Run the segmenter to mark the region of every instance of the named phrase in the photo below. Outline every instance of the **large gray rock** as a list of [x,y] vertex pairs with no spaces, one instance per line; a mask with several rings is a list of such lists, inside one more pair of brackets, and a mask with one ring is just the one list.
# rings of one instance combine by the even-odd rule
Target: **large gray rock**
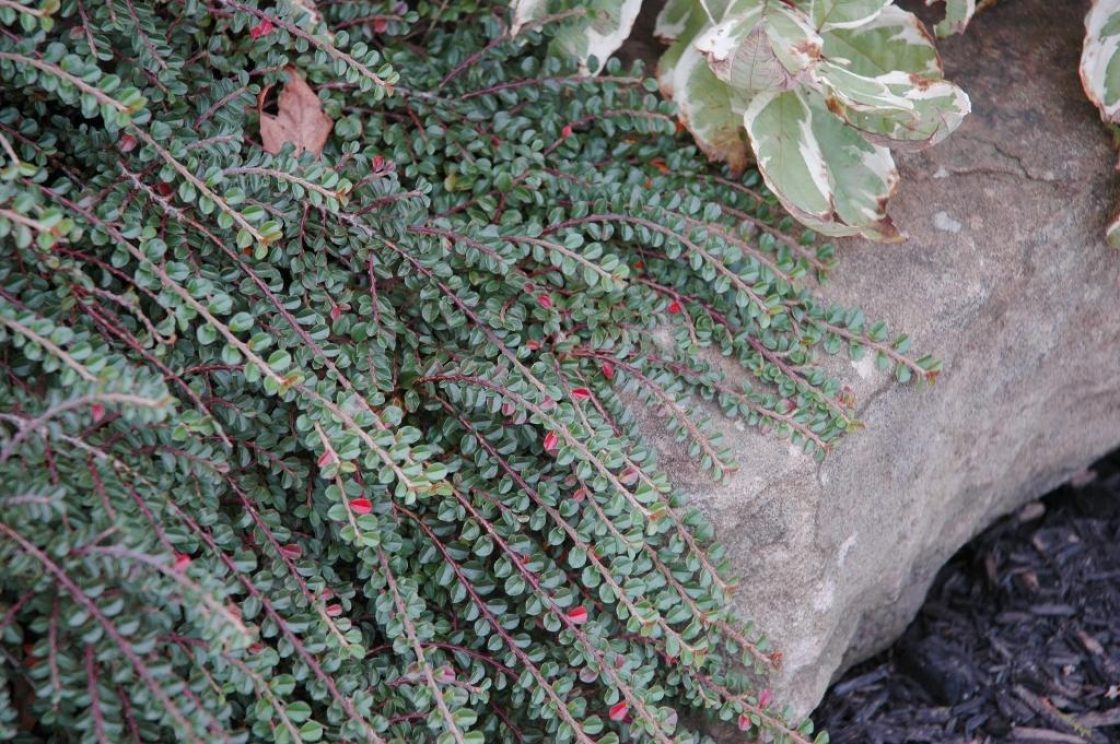
[[966,35],[940,44],[950,77],[971,93],[975,112],[950,140],[924,153],[901,158],[902,184],[891,208],[897,223],[912,236],[902,245],[842,244],[840,267],[823,293],[911,333],[917,348],[939,355],[946,368],[937,385],[924,391],[898,387],[863,366],[844,373],[854,379],[864,431],[847,437],[822,465],[774,440],[730,428],[725,431],[744,467],[720,488],[689,468],[670,441],[661,443],[662,458],[713,519],[743,578],[736,606],[765,630],[785,655],[776,695],[808,713],[835,674],[893,641],[913,618],[937,570],[959,547],[994,519],[1057,485],[1120,442],[1120,256],[1101,241],[1116,190],[1109,136],[1080,90],[1077,68],[1087,1],[1005,0],[975,21]]

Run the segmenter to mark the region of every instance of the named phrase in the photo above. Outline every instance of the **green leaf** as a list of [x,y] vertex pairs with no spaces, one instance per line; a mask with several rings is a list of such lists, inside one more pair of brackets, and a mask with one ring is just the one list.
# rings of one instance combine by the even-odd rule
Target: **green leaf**
[[1108,0],[1096,0],[1085,19],[1086,32],[1080,64],[1080,77],[1087,96],[1099,108],[1103,121],[1120,124],[1120,7]]

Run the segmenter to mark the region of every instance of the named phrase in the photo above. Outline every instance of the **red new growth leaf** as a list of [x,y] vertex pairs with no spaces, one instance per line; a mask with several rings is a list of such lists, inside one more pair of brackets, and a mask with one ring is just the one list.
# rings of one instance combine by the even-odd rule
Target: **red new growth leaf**
[[544,440],[544,447],[547,452],[554,453],[558,446],[558,438],[557,434],[553,432],[546,433]]
[[372,24],[373,29],[375,33],[383,33],[387,30],[388,26],[388,20],[384,18],[375,18]]
[[105,408],[103,404],[99,403],[94,403],[91,407],[91,414],[94,422],[100,422],[105,414]]
[[738,726],[739,730],[744,732],[749,730],[751,726],[751,722],[749,717],[745,714],[741,714],[738,719]]
[[325,450],[320,456],[317,461],[317,463],[320,468],[324,468],[335,463],[337,460],[336,454],[331,450]]
[[192,560],[190,556],[182,553],[176,553],[174,559],[174,570],[178,572],[184,572],[189,566]]
[[353,499],[349,502],[351,510],[358,515],[368,514],[372,509],[372,504],[369,499],[363,497]]
[[130,134],[125,134],[118,139],[118,149],[123,153],[131,152],[137,146],[138,142],[134,136]]
[[250,35],[254,40],[259,39],[271,33],[274,29],[274,26],[269,19],[264,19],[250,30]]
[[572,135],[572,127],[569,123],[569,125],[565,125],[562,129],[561,133],[561,137],[565,139]]
[[589,400],[592,396],[591,392],[588,388],[580,387],[578,388],[574,388],[571,393],[571,397],[575,400],[579,400],[584,401]]
[[280,547],[280,552],[285,556],[293,559],[301,557],[303,553],[302,547],[297,544],[289,544]]
[[323,113],[320,99],[293,66],[285,67],[288,79],[278,98],[278,113],[274,115],[263,111],[265,98],[271,86],[265,86],[258,98],[258,111],[260,118],[260,129],[263,149],[270,154],[278,154],[285,144],[293,144],[297,154],[306,150],[319,157],[333,126],[332,120]]
[[551,296],[546,293],[540,293],[537,297],[538,304],[543,308],[548,309],[552,307],[552,301]]
[[626,702],[620,702],[610,707],[609,712],[609,720],[617,722],[622,721],[626,718],[628,711],[630,705]]
[[173,192],[173,188],[170,183],[160,181],[156,184],[155,189],[156,193],[163,198],[169,198]]
[[761,691],[758,698],[758,706],[764,709],[770,706],[773,700],[773,692],[767,688]]
[[341,615],[343,611],[342,605],[337,604],[331,604],[326,607],[326,614],[330,617],[337,617]]
[[609,362],[603,362],[601,366],[601,370],[604,377],[608,380],[613,380],[615,375],[615,368],[613,364]]
[[578,606],[567,611],[566,616],[571,623],[575,625],[581,625],[588,621],[588,611],[582,606]]
[[668,304],[667,311],[671,314],[677,314],[681,313],[682,309],[681,305],[678,301],[674,300]]

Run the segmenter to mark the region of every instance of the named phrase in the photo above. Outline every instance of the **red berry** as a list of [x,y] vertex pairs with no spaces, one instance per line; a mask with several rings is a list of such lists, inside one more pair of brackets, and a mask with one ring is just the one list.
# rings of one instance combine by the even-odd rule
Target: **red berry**
[[575,625],[581,625],[588,621],[588,611],[582,606],[578,606],[567,611],[566,616],[571,623]]
[[671,314],[677,314],[681,313],[682,309],[681,305],[678,301],[674,300],[668,304],[667,311]]
[[555,452],[558,446],[558,435],[554,432],[550,432],[546,434],[543,442],[545,450],[550,453]]
[[274,26],[269,19],[264,19],[250,30],[250,35],[254,40],[259,39],[271,33],[274,29]]
[[387,30],[388,26],[388,20],[381,18],[376,18],[373,22],[372,26],[375,33],[383,33]]
[[601,370],[604,377],[608,380],[613,380],[615,375],[615,368],[613,364],[609,362],[603,362],[601,366]]
[[550,296],[546,293],[540,293],[537,297],[538,304],[543,308],[548,309],[552,307],[552,300]]
[[609,717],[611,721],[619,722],[624,720],[627,716],[629,705],[627,702],[620,702],[610,707],[609,712]]
[[182,553],[176,553],[174,559],[174,570],[178,572],[185,571],[190,564],[192,560],[190,556]]
[[94,422],[100,422],[105,414],[105,408],[103,404],[99,403],[94,403],[91,407],[91,414]]
[[172,184],[162,181],[156,184],[155,189],[156,193],[163,198],[169,198],[173,192]]
[[137,139],[132,134],[124,134],[118,141],[118,148],[121,152],[126,153],[130,152],[135,149],[138,143]]
[[343,612],[343,607],[339,604],[331,604],[326,607],[326,614],[330,617],[336,617],[340,616]]
[[572,135],[572,126],[570,124],[563,126],[561,133],[561,137],[565,139]]
[[350,507],[353,512],[359,515],[369,514],[372,509],[372,504],[369,499],[363,497],[359,498],[353,499],[350,502]]
[[575,400],[580,400],[584,401],[589,400],[592,396],[591,392],[588,388],[580,387],[572,390],[571,397]]

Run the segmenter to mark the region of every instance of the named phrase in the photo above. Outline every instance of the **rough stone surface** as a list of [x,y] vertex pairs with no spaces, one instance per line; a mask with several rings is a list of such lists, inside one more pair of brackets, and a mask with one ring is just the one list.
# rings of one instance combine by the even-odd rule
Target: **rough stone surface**
[[891,212],[911,239],[902,245],[842,244],[840,266],[824,293],[910,333],[917,348],[937,354],[946,366],[938,385],[924,391],[895,386],[863,366],[843,372],[854,382],[865,431],[849,436],[822,465],[791,451],[788,444],[727,427],[743,468],[726,484],[716,487],[689,467],[668,441],[660,446],[665,463],[713,519],[744,580],[736,600],[743,615],[755,619],[786,656],[776,695],[808,714],[835,674],[890,643],[912,619],[938,568],[966,541],[997,517],[1050,489],[1120,442],[1120,254],[1107,248],[1101,237],[1117,191],[1108,134],[1080,90],[1077,67],[1087,1],[1006,0],[975,20],[966,35],[940,44],[950,77],[971,93],[975,112],[952,138],[929,151],[900,158],[903,179]]

